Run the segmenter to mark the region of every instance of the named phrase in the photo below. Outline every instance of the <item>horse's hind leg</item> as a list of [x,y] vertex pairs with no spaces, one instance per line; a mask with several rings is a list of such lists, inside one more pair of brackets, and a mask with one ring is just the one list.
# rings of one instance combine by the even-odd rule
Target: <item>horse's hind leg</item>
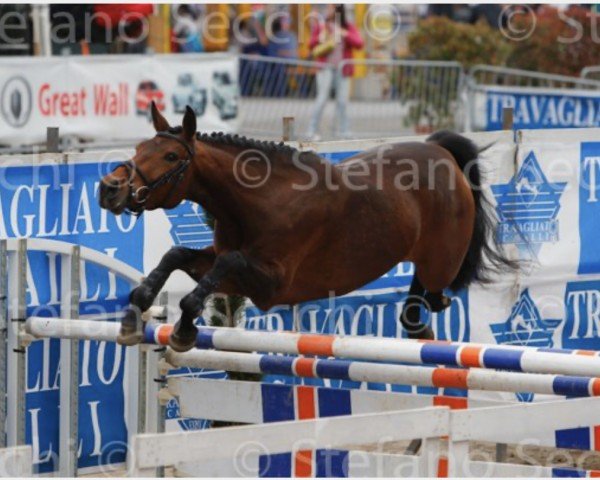
[[407,332],[408,338],[417,339],[434,339],[432,328],[420,322],[420,307],[424,304],[425,296],[425,290],[415,273],[413,277],[406,302],[404,304],[400,317],[400,321],[404,328]]

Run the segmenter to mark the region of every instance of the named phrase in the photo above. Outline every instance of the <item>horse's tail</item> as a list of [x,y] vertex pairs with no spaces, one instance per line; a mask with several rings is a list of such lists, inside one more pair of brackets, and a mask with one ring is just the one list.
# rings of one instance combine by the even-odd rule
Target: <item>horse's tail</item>
[[[455,292],[474,282],[485,283],[489,282],[488,274],[493,271],[503,271],[518,268],[518,262],[509,259],[503,254],[496,235],[496,220],[491,205],[482,192],[483,177],[477,160],[480,152],[477,146],[470,140],[460,135],[450,131],[438,131],[430,136],[427,141],[439,145],[450,152],[461,169],[470,184],[475,204],[475,216],[473,232],[467,253],[458,274],[449,287]],[[487,262],[483,261],[485,256]]]

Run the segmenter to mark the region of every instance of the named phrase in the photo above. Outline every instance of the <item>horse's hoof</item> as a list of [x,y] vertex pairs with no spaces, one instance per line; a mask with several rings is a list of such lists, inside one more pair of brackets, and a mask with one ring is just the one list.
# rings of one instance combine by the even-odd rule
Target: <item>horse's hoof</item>
[[451,305],[451,298],[445,295],[440,293],[441,294],[431,294],[433,295],[427,294],[425,297],[426,307],[432,312],[437,313],[443,311]]
[[144,336],[142,332],[139,332],[121,329],[117,337],[117,343],[124,346],[134,346],[140,344],[142,341]]
[[417,331],[411,332],[407,332],[407,336],[409,339],[432,340],[436,339],[435,338],[433,331],[429,326],[424,325]]
[[170,348],[177,352],[186,352],[192,349],[195,345],[195,337],[192,339],[182,339],[178,336],[174,334],[171,334],[168,341]]
[[177,323],[174,329],[169,338],[168,342],[170,347],[175,351],[180,352],[184,352],[188,351],[194,347],[196,342],[197,334],[198,330],[196,326],[192,324],[191,328],[185,328],[185,332],[181,332],[181,329]]

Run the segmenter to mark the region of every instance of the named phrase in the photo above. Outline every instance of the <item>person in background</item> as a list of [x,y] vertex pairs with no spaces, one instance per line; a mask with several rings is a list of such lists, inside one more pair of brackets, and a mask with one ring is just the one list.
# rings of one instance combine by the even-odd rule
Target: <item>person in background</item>
[[146,53],[148,39],[145,30],[147,19],[153,12],[153,4],[94,4],[93,6],[95,23],[100,27],[112,31],[110,37],[114,39],[110,49],[115,53],[137,54]]
[[[271,32],[267,31],[268,40],[267,51],[267,56],[275,58],[281,58],[294,59],[298,57],[298,44],[296,35],[291,29],[291,23],[289,15],[280,11],[272,23]],[[271,69],[268,76],[267,95],[279,97],[285,96],[288,87],[289,73],[295,67],[282,63],[273,62],[269,64]]]
[[298,58],[298,43],[296,35],[291,29],[291,21],[288,13],[279,13],[278,15],[272,23],[272,28],[268,40],[267,55],[272,57],[287,58]]
[[503,9],[501,4],[477,4],[472,7],[472,12],[471,23],[476,23],[480,21],[486,21],[491,28],[497,29],[504,25],[501,24],[507,20],[502,18],[502,13]]
[[317,90],[317,97],[307,133],[310,139],[318,140],[317,130],[332,87],[335,87],[336,105],[336,118],[338,122],[338,135],[343,138],[349,136],[349,125],[346,111],[346,107],[349,96],[350,78],[354,73],[354,65],[346,64],[340,72],[337,66],[342,60],[351,59],[353,50],[363,48],[364,44],[362,37],[358,29],[347,19],[344,5],[327,5],[324,21],[317,22],[311,34],[309,45],[312,57],[325,66],[316,74]]
[[[243,20],[240,24],[240,37],[238,41],[240,45],[240,52],[244,55],[258,55],[265,56],[267,53],[268,40],[260,21],[260,12],[256,12],[251,17]],[[248,96],[252,94],[256,84],[263,81],[265,70],[265,66],[264,62],[241,58],[240,61],[240,72],[239,70],[241,95]]]
[[204,51],[202,36],[195,12],[190,5],[184,4],[179,4],[173,14],[173,29],[174,41],[177,45],[180,53],[196,53]]

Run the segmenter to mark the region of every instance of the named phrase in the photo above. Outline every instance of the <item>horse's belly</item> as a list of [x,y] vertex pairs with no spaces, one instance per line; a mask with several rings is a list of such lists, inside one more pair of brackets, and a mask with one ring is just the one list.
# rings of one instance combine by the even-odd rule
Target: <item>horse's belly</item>
[[345,253],[341,251],[329,256],[319,256],[305,261],[297,270],[289,286],[282,291],[279,298],[275,303],[289,304],[343,295],[357,289],[382,276],[405,258],[402,249],[391,251],[385,248],[371,249]]

